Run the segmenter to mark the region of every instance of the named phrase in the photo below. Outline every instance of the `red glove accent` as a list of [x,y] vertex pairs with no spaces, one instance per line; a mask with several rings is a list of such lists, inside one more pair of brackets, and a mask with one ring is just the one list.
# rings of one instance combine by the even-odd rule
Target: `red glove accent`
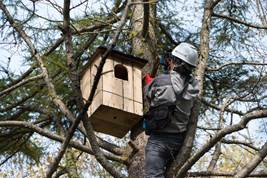
[[151,74],[146,74],[145,78],[145,82],[147,85],[154,79],[149,75]]

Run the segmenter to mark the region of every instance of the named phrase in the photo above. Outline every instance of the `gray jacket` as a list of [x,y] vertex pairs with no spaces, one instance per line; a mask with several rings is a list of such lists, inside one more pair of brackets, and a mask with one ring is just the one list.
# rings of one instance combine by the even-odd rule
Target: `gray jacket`
[[152,107],[158,106],[164,104],[172,105],[176,105],[174,112],[170,115],[171,119],[171,123],[166,127],[158,132],[171,133],[178,133],[186,131],[187,126],[189,117],[191,113],[192,108],[194,99],[196,98],[199,92],[199,85],[197,80],[191,77],[187,82],[185,77],[178,73],[174,71],[170,71],[170,73],[166,74],[162,74],[158,76],[154,79],[152,81],[149,85],[145,87],[145,97],[149,103]]

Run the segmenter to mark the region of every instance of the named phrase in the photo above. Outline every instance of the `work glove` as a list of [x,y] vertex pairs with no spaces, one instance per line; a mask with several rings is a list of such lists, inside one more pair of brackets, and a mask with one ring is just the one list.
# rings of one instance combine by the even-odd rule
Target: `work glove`
[[146,73],[145,80],[146,85],[150,84],[153,79],[150,75],[151,74],[147,74]]

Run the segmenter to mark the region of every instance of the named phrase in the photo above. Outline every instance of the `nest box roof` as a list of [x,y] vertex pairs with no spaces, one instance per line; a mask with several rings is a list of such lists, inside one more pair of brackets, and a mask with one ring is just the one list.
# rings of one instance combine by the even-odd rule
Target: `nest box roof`
[[[114,50],[114,49],[110,51],[109,56],[112,57],[122,59],[133,63],[142,68],[142,67],[146,66],[145,65],[148,61],[144,59],[128,54],[126,54],[120,51],[116,50]],[[90,63],[89,61],[90,65],[98,55],[104,54],[104,53],[107,49],[107,47],[101,46],[99,46],[96,50],[95,52],[90,59]]]

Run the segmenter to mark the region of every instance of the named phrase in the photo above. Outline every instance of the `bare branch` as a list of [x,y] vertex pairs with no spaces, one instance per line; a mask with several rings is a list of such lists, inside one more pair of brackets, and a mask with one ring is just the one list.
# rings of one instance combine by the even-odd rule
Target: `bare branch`
[[[64,0],[63,17],[64,17],[63,24],[63,32],[65,40],[66,51],[67,55],[67,64],[69,68],[70,72],[71,85],[74,90],[75,99],[77,100],[81,97],[76,96],[80,94],[80,92],[76,90],[76,86],[75,84],[77,77],[76,71],[75,68],[76,66],[73,59],[72,35],[70,29],[70,0]],[[76,125],[75,124],[75,128],[73,128],[74,124],[71,126],[71,130],[67,134],[66,138],[61,146],[61,147],[57,155],[58,156],[55,156],[46,173],[46,178],[51,178],[53,174],[57,169],[60,162],[64,154],[75,131],[79,124],[78,122],[76,127]]]
[[74,9],[82,5],[88,1],[89,0],[85,0],[81,2],[74,6],[70,8],[70,10]]
[[222,139],[222,143],[227,144],[232,144],[243,145],[257,151],[259,151],[259,148],[257,148],[250,143],[246,142],[244,142],[236,140],[230,140]]
[[246,114],[242,117],[240,122],[234,125],[226,127],[225,128],[221,130],[205,144],[181,167],[176,176],[179,177],[179,175],[184,175],[200,158],[208,151],[219,141],[226,135],[243,129],[245,128],[248,122],[254,119],[257,119],[262,118],[267,116],[267,109],[263,109],[265,110],[260,110],[252,112]]
[[258,153],[246,166],[241,169],[241,171],[238,171],[236,175],[235,174],[234,178],[244,178],[248,176],[257,166],[266,156],[267,154],[267,143],[266,141],[262,148]]
[[8,106],[4,108],[0,108],[0,113],[6,112],[22,104],[28,100],[29,99],[35,96],[38,92],[37,91],[35,92],[30,95],[23,98],[18,101],[15,101],[15,103],[11,104]]
[[[221,107],[218,106],[207,101],[203,98],[202,98],[201,102],[206,105],[210,107],[219,111],[221,110]],[[244,114],[244,113],[240,111],[227,108],[225,108],[225,111],[232,113],[237,114],[241,116],[245,115]]]
[[214,8],[218,3],[222,1],[223,0],[213,0],[215,1],[211,2],[211,4],[210,8],[213,9],[214,9]]
[[177,45],[181,42],[178,42],[173,39],[171,34],[167,31],[162,23],[158,23],[159,26],[161,30],[166,36],[170,41],[172,43],[176,45]]
[[52,7],[61,14],[63,14],[63,10],[62,7],[57,4],[53,2],[50,1],[52,0],[44,0],[46,1],[50,4],[51,4]]
[[2,91],[0,91],[0,97],[5,94],[9,93],[14,90],[21,86],[26,84],[32,81],[33,81],[43,78],[44,76],[45,75],[41,74],[39,75],[25,79],[24,79],[16,84]]
[[232,65],[254,65],[252,66],[257,65],[267,65],[267,63],[261,62],[254,62],[244,61],[242,62],[232,62],[226,63],[220,66],[212,68],[209,68],[206,70],[211,71],[218,71],[224,68],[225,67]]
[[267,26],[265,25],[258,25],[246,22],[246,21],[241,20],[233,18],[233,17],[220,14],[213,13],[212,16],[225,19],[236,23],[244,25],[250,27],[258,29],[267,29]]
[[48,72],[43,61],[42,57],[38,54],[36,49],[32,42],[31,41],[30,37],[26,34],[22,27],[20,23],[15,21],[8,10],[5,5],[4,5],[2,0],[0,0],[0,8],[4,13],[7,19],[10,24],[17,32],[28,46],[32,55],[37,61],[38,64],[41,69],[43,76],[44,74],[44,79],[49,91],[50,97],[51,95],[52,100],[57,107],[59,107],[59,108],[66,117],[72,121],[76,120],[75,119],[74,115],[71,113],[64,103],[57,94],[55,90],[55,88],[50,77],[49,78]]
[[205,130],[205,131],[208,130],[214,130],[212,131],[216,130],[214,131],[221,130],[221,128],[211,128],[207,127],[197,126],[198,129]]
[[[103,67],[110,51],[112,50],[115,45],[121,31],[126,21],[128,15],[129,5],[131,4],[131,0],[128,0],[125,9],[124,13],[122,17],[119,25],[114,35],[110,45],[102,57],[95,77],[94,80],[90,94],[82,112],[84,114],[86,113],[88,108],[91,104],[97,87],[97,85],[101,75]],[[106,161],[106,159],[96,143],[96,138],[94,134],[92,125],[89,119],[82,118],[84,126],[87,132],[87,135],[89,139],[96,158],[103,167],[112,175],[116,177],[126,177],[122,175],[122,174],[115,171],[112,165]]]
[[149,1],[139,2],[133,2],[129,5],[133,5],[144,4],[149,4],[156,3],[159,1],[157,0],[149,0],[151,1],[147,0]]
[[118,22],[118,18],[110,18],[112,19],[108,19],[104,22],[98,23],[96,23],[93,25],[78,29],[79,30],[75,33],[74,34],[78,33],[79,34],[89,32],[91,32],[95,30],[100,29],[104,27],[109,26],[114,23]]
[[23,8],[28,9],[31,13],[31,15],[21,24],[26,24],[28,22],[34,17],[36,8],[35,3],[35,1],[32,1],[32,6],[33,10],[29,10],[29,8],[27,8],[27,7],[21,0],[21,3],[23,7]]
[[[36,125],[32,124],[28,122],[20,121],[0,121],[0,127],[21,127],[30,129],[30,131],[35,132],[43,136],[48,138],[62,143],[63,141],[64,143],[65,138],[56,134],[54,134],[50,131],[46,129],[44,129]],[[91,148],[76,141],[72,141],[74,140],[70,141],[69,146],[70,146],[76,149],[92,155],[93,155],[93,152]],[[125,160],[118,156],[114,156],[113,154],[109,154],[105,152],[105,156],[110,160],[125,164]]]
[[221,142],[220,142],[216,144],[215,149],[213,153],[213,155],[208,167],[208,171],[211,172],[213,172],[215,169],[217,163],[221,154]]
[[[234,173],[229,173],[213,172],[204,171],[200,172],[190,172],[188,173],[188,177],[208,177],[212,176],[217,177],[233,177],[234,175]],[[246,177],[263,177],[263,178],[267,177],[267,173],[253,173],[255,174],[251,174]]]
[[62,38],[61,36],[60,38],[56,40],[56,42],[45,51],[44,56],[47,56],[53,52],[64,40],[63,36]]
[[[79,57],[81,57],[85,50],[89,48],[92,43],[93,43],[97,36],[97,34],[93,34],[90,38],[91,39],[89,39],[81,46],[79,48],[75,54],[73,55],[73,59],[76,60],[78,60]],[[78,66],[78,61],[77,64],[76,69]]]
[[32,67],[28,69],[25,73],[20,76],[21,77],[13,81],[11,81],[13,82],[5,86],[7,87],[7,88],[12,86],[16,84],[30,75],[33,71],[35,67]]
[[266,25],[267,24],[266,13],[260,0],[256,0],[256,4],[260,19],[261,19],[263,25],[264,23]]

